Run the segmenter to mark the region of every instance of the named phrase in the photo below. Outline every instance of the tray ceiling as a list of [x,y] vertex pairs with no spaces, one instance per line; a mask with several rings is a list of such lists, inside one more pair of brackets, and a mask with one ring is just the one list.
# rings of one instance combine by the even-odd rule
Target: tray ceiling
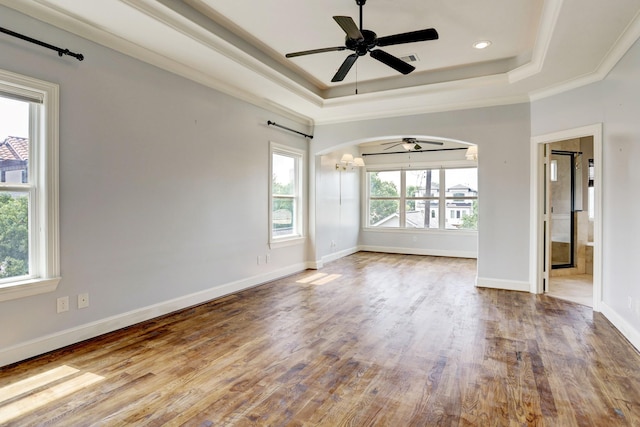
[[[427,28],[436,28],[440,36],[438,40],[383,47],[386,52],[399,57],[416,56],[415,71],[405,76],[368,56],[360,57],[342,83],[332,83],[331,78],[350,51],[329,52],[288,59],[283,56],[288,52],[343,45],[345,34],[332,18],[336,15],[349,16],[358,22],[359,8],[354,0],[271,0],[267,2],[250,2],[219,0],[113,0],[106,2],[80,2],[76,0],[0,0],[2,4],[86,38],[245,100],[302,121],[324,123],[528,101],[602,79],[640,35],[640,3],[635,0],[616,0],[615,4],[596,0],[488,0],[481,2],[441,0],[369,0],[363,7],[363,27],[376,32],[378,37]],[[473,42],[490,39],[491,45],[484,50],[473,49]],[[13,29],[26,33],[28,29]]]

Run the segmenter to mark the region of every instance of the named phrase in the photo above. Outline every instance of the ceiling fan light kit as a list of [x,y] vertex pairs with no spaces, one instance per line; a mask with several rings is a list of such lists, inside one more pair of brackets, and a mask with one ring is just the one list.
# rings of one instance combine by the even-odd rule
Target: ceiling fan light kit
[[336,170],[347,170],[350,166],[351,168],[360,167],[364,167],[365,165],[364,160],[360,157],[354,157],[352,154],[346,153],[341,157],[340,162],[336,164]]
[[423,147],[419,144],[427,144],[443,146],[444,142],[434,141],[418,140],[415,138],[406,137],[399,141],[395,141],[387,142],[380,145],[390,145],[383,150],[389,150],[400,145],[404,150],[409,151],[420,151]]
[[331,82],[339,82],[344,79],[358,58],[369,53],[371,57],[405,75],[410,73],[416,69],[403,60],[380,49],[375,48],[380,47],[433,40],[437,40],[439,36],[436,30],[432,28],[391,35],[378,38],[375,32],[363,28],[363,7],[367,0],[355,0],[359,8],[359,28],[350,16],[334,16],[333,18],[346,34],[345,45],[341,46],[316,49],[290,53],[284,55],[288,58],[333,51],[351,50],[355,52],[347,56],[333,77]]

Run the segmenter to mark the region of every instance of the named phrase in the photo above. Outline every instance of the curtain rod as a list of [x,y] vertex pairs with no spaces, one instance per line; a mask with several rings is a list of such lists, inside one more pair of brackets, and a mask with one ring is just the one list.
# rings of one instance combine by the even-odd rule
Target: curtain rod
[[289,128],[271,121],[268,121],[267,123],[268,125],[272,125],[298,134],[310,139],[313,139],[313,135],[306,134],[302,132]]
[[420,152],[435,152],[444,151],[463,150],[467,150],[467,147],[462,147],[458,148],[451,148],[433,149],[417,150],[397,152],[392,152],[370,153],[363,153],[362,155],[363,157],[368,156],[384,155],[397,154],[408,154]]
[[28,42],[33,43],[46,48],[57,51],[59,56],[68,55],[74,57],[80,61],[84,60],[84,55],[77,53],[72,52],[67,49],[63,49],[41,41],[10,30],[2,27],[0,27],[0,32],[1,32]]

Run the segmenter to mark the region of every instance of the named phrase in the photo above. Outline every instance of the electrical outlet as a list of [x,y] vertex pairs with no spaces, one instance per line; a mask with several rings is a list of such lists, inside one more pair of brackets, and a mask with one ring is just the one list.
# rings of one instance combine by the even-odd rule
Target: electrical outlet
[[77,300],[78,308],[85,308],[89,306],[89,298],[88,293],[81,293],[83,294],[78,294]]
[[257,258],[257,265],[261,265],[262,263],[262,256],[258,255]]
[[265,263],[269,263],[271,258],[270,255],[271,254],[266,254],[265,259]]
[[57,313],[60,313],[65,312],[69,310],[69,298],[70,297],[66,296],[65,297],[61,297],[57,299]]

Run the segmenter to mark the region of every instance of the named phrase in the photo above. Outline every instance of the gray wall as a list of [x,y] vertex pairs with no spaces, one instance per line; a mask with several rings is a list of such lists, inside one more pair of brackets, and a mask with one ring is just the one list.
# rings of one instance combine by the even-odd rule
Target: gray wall
[[[298,136],[265,126],[268,119],[298,128],[302,127],[281,117],[0,7],[0,24],[87,55],[83,63],[7,37],[0,40],[0,68],[60,84],[61,92],[60,127],[61,259],[62,281],[57,292],[0,303],[0,324],[7,325],[0,334],[0,365],[113,327],[198,300],[222,290],[245,287],[303,268],[307,260],[321,261],[351,250],[358,244],[360,182],[355,174],[335,174],[335,162],[344,151],[367,138],[409,134],[450,138],[479,145],[479,210],[478,279],[483,284],[508,287],[529,286],[530,136],[604,122],[603,211],[604,233],[603,297],[610,314],[637,336],[640,329],[640,273],[634,264],[640,257],[640,248],[631,236],[640,236],[640,224],[636,219],[640,201],[635,197],[640,171],[634,162],[640,159],[640,85],[636,77],[640,68],[640,46],[635,45],[605,81],[530,104],[475,109],[317,126],[310,153],[312,243],[271,250],[267,246],[268,146],[270,140],[305,150],[307,142]],[[67,295],[73,300],[81,292],[89,292],[91,307],[79,311],[72,302],[69,313],[55,314],[55,298]],[[271,253],[271,263],[258,265],[255,258]]]
[[350,153],[355,157],[359,155],[355,147],[350,147],[320,156],[315,156],[315,186],[312,192],[317,203],[315,209],[316,214],[315,233],[316,264],[320,266],[327,262],[358,250],[358,243],[360,228],[360,196],[361,170],[357,168],[353,169],[349,167],[345,170],[335,170],[343,154]]
[[[174,308],[185,302],[195,302],[202,297],[183,298],[191,294],[216,295],[216,288],[235,283],[235,288],[256,284],[306,267],[305,244],[269,250],[268,233],[269,140],[307,150],[305,138],[265,125],[268,119],[309,132],[310,130],[281,117],[31,19],[0,6],[0,24],[86,55],[82,62],[6,36],[0,40],[0,68],[60,84],[60,215],[62,280],[56,292],[0,303],[0,363],[46,349],[47,345],[19,349],[33,340],[44,340],[54,347],[72,339],[128,321]],[[70,295],[70,312],[56,314],[56,298]],[[90,307],[79,310],[75,302],[78,293],[89,292]],[[257,258],[270,252],[270,263],[258,265]],[[137,312],[126,319],[118,317]]]
[[636,265],[640,257],[640,246],[637,241],[640,234],[638,187],[640,183],[640,81],[640,42],[636,42],[606,78],[601,82],[532,103],[532,135],[541,135],[603,122],[602,184],[603,258],[602,274],[603,288],[603,311],[637,346],[640,340],[640,271]]
[[[478,253],[478,284],[528,290],[529,254],[529,163],[530,113],[528,104],[514,105],[381,119],[317,126],[311,147],[312,155],[355,144],[371,138],[399,135],[421,135],[454,139],[477,144],[479,152],[478,169],[479,212]],[[318,247],[319,257],[326,253],[325,247]],[[377,243],[381,245],[389,244],[383,236]],[[316,203],[321,206],[324,201],[318,196]],[[371,236],[367,236],[366,243],[372,246]],[[319,208],[316,213],[320,218],[324,213]],[[408,241],[399,244],[409,245],[413,244]],[[412,240],[411,235],[405,235],[406,239]]]

